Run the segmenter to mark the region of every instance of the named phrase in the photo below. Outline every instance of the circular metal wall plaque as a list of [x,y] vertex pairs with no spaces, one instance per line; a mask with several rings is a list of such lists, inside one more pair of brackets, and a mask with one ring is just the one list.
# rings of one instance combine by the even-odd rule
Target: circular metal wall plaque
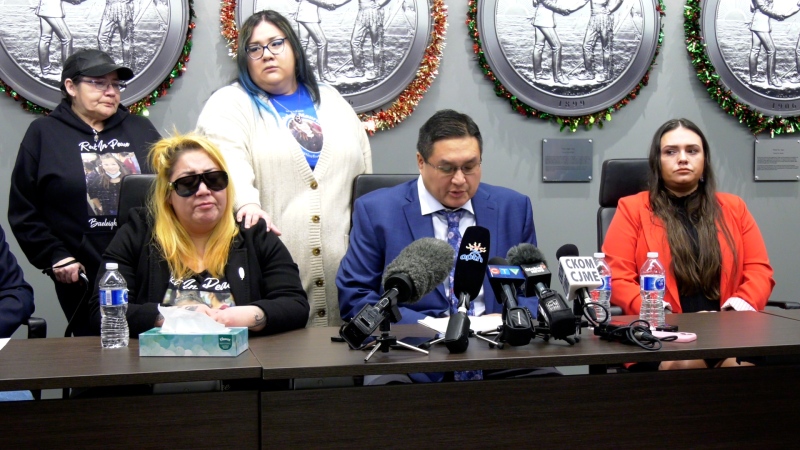
[[631,92],[647,73],[658,48],[660,27],[660,15],[657,9],[657,0],[590,0],[586,1],[540,0],[521,2],[514,0],[479,0],[477,20],[485,56],[495,75],[508,91],[525,103],[541,111],[562,116],[578,116],[598,112],[615,104]]
[[705,0],[701,11],[701,28],[707,55],[724,85],[742,102],[767,115],[794,116],[800,114],[800,77],[797,66],[800,56],[798,44],[800,37],[800,14],[796,14],[800,8],[795,2],[785,2],[769,0]]
[[[358,113],[370,111],[393,101],[415,77],[424,56],[432,26],[430,4],[424,0],[327,0],[321,3],[314,0],[242,0],[236,6],[236,21],[238,26],[256,11],[272,9],[287,17],[295,26],[319,82],[331,84],[344,96]],[[323,3],[329,5],[332,9],[320,7]],[[327,64],[319,62],[327,58]]]
[[38,3],[25,1],[5,2],[0,17],[0,78],[28,100],[51,110],[61,101],[60,78],[64,59],[73,51],[84,48],[99,48],[109,53],[117,63],[130,67],[135,75],[121,97],[123,105],[129,105],[148,95],[170,74],[183,50],[190,13],[188,0],[149,0],[140,2],[131,0],[39,0]]

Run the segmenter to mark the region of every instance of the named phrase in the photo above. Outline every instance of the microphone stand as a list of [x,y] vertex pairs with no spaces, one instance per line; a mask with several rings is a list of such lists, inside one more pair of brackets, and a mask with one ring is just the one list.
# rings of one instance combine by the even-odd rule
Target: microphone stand
[[[470,298],[468,294],[464,292],[459,295],[459,300],[458,311],[456,315],[464,313],[464,322],[466,322],[466,339],[473,337],[486,341],[491,345],[494,345],[495,341],[474,332],[469,326],[469,316],[466,315],[470,304]],[[447,332],[443,336],[431,341],[427,344],[426,348],[444,341],[447,337]],[[448,331],[450,331],[450,324],[454,319],[454,315],[451,315],[448,325]],[[459,340],[464,335],[459,335]],[[460,331],[456,327],[455,331]]]
[[367,362],[379,349],[383,353],[388,353],[392,345],[398,345],[406,349],[416,351],[428,355],[429,352],[420,348],[408,344],[397,339],[396,336],[390,334],[391,330],[391,322],[396,322],[402,319],[397,303],[396,298],[392,298],[389,309],[390,313],[379,325],[381,334],[376,340],[373,348],[363,361]]

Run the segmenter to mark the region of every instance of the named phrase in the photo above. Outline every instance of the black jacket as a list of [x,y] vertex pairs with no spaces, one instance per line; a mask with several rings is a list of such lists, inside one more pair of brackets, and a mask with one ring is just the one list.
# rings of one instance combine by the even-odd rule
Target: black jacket
[[130,114],[122,105],[104,124],[104,130],[95,135],[91,127],[77,116],[66,101],[62,101],[48,116],[37,119],[29,127],[20,146],[12,176],[9,200],[8,219],[17,241],[30,262],[39,269],[51,267],[55,262],[71,256],[77,258],[86,268],[90,279],[97,273],[101,256],[117,229],[116,216],[90,216],[87,200],[87,176],[83,168],[82,154],[134,152],[143,173],[148,173],[147,156],[150,145],[160,140],[160,135],[148,119]]
[[[259,334],[271,334],[305,327],[310,307],[301,284],[298,269],[288,250],[275,234],[266,231],[266,224],[263,220],[247,230],[240,226],[240,232],[234,240],[225,270],[225,276],[230,286],[232,295],[238,306],[250,304],[260,307],[266,313],[267,325]],[[153,328],[159,314],[157,307],[165,296],[170,276],[169,267],[155,246],[151,243],[152,229],[152,220],[144,208],[132,209],[130,219],[119,231],[103,255],[103,262],[117,262],[129,290],[129,301],[127,316],[131,337],[137,337],[141,333]],[[90,303],[92,322],[99,334],[100,316],[97,285]],[[103,275],[98,273],[97,280]]]

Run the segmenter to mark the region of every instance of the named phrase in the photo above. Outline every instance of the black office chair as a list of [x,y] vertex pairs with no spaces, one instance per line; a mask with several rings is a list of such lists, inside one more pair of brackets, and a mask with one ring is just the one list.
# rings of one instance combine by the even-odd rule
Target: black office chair
[[118,226],[121,226],[127,222],[131,208],[146,206],[146,201],[149,194],[155,181],[155,175],[151,174],[132,174],[124,177],[120,188],[119,201]]
[[[352,216],[353,204],[358,197],[378,189],[388,187],[392,187],[405,182],[418,178],[420,174],[363,174],[358,176],[354,179],[351,203],[351,216]],[[352,218],[351,219],[351,228],[352,226]]]
[[47,324],[45,319],[36,317],[31,317],[22,324],[28,327],[27,337],[28,339],[41,338],[46,338],[47,330]]
[[[40,339],[46,338],[47,332],[47,323],[45,319],[36,317],[31,317],[22,323],[24,325],[28,327],[27,338],[30,339]],[[35,400],[41,400],[41,389],[30,390]]]
[[636,194],[647,189],[648,163],[647,158],[630,158],[626,159],[610,159],[603,162],[601,174],[599,200],[600,206],[597,213],[597,250],[602,252],[602,246],[609,226],[615,213],[619,199],[623,197]]

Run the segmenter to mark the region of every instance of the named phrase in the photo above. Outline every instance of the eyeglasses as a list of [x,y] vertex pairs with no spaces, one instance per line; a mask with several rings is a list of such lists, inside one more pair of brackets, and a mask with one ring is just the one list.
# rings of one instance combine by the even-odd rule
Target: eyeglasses
[[213,191],[220,191],[226,188],[229,182],[228,174],[224,171],[214,171],[191,175],[179,178],[169,184],[174,190],[177,195],[181,197],[190,197],[198,192],[201,181],[205,184],[207,188]]
[[448,176],[453,176],[459,169],[463,175],[471,175],[475,173],[479,170],[482,163],[481,161],[474,163],[470,163],[460,167],[456,166],[446,165],[435,166],[427,161],[424,162],[429,165],[435,169],[443,175]]
[[116,92],[121,92],[125,90],[127,86],[126,81],[112,81],[104,80],[82,79],[81,82],[92,84],[95,88],[104,93],[110,85]]
[[255,60],[261,59],[266,48],[271,54],[276,56],[284,51],[286,38],[279,38],[274,40],[263,46],[259,44],[250,44],[246,46],[245,50],[249,58]]

